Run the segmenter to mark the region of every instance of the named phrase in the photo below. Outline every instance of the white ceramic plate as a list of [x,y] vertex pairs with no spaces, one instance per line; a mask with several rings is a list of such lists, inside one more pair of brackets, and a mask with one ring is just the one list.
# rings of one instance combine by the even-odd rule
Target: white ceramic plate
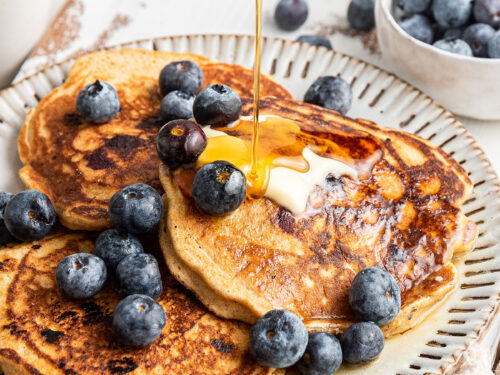
[[[342,369],[341,373],[358,374],[433,374],[452,373],[454,365],[471,344],[480,343],[484,349],[493,353],[497,340],[496,314],[500,292],[500,226],[500,206],[499,183],[495,173],[483,152],[463,126],[450,114],[425,95],[392,75],[369,64],[342,54],[303,44],[276,39],[263,39],[262,71],[271,74],[300,101],[311,83],[320,75],[339,75],[351,83],[355,99],[349,116],[366,118],[383,125],[401,129],[430,140],[452,154],[469,173],[475,187],[473,195],[464,206],[464,210],[478,225],[480,234],[475,250],[470,253],[457,265],[461,280],[461,287],[430,317],[409,333],[388,341],[381,357],[367,368]],[[16,139],[27,110],[37,104],[39,100],[63,82],[72,63],[69,61],[47,69],[16,84],[0,93],[0,191],[17,191],[23,189],[17,174],[20,164],[17,154]],[[170,37],[127,44],[119,47],[130,47],[202,54],[215,60],[240,64],[251,68],[253,61],[253,38],[245,36],[201,35]]]

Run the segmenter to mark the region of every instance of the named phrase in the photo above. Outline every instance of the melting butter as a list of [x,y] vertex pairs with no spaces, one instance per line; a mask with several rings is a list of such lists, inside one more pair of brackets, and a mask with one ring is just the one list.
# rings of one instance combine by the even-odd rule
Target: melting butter
[[[299,214],[305,211],[310,194],[316,185],[324,186],[328,174],[338,178],[342,176],[348,176],[354,179],[358,179],[358,172],[350,166],[340,161],[318,155],[307,146],[302,149],[302,158],[305,163],[299,161],[295,158],[277,158],[266,164],[266,185],[257,187],[263,191],[262,195],[276,202],[289,210],[294,214]],[[249,145],[240,138],[229,135],[222,131],[213,129],[209,125],[203,128],[210,145],[200,156],[197,167],[216,160],[225,160],[230,162],[240,169],[246,176],[250,171],[249,157],[250,153]],[[228,131],[237,125],[233,124],[227,127]],[[245,117],[239,121],[249,121]],[[263,116],[262,122],[269,118]]]
[[273,168],[270,173],[269,182],[265,194],[265,196],[273,200],[289,210],[294,214],[298,214],[305,211],[309,196],[313,189],[317,185],[324,186],[328,175],[338,178],[342,176],[348,176],[354,179],[358,179],[358,174],[355,169],[339,161],[332,159],[319,156],[309,149],[305,148],[302,154],[304,158],[309,164],[309,170],[305,173],[282,167]]

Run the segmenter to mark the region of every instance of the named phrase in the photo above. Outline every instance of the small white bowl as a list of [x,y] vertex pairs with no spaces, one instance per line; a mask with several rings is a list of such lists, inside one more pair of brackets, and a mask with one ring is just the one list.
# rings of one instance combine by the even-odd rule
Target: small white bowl
[[493,59],[466,57],[441,50],[413,38],[400,28],[393,16],[393,0],[377,0],[375,11],[378,41],[384,57],[392,62],[397,74],[426,93],[450,111],[463,116],[484,120],[500,120],[500,59]]

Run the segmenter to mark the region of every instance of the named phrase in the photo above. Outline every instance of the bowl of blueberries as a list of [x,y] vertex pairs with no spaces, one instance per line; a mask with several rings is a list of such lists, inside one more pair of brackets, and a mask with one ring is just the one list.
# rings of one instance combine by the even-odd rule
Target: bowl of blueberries
[[396,73],[432,97],[449,110],[459,115],[484,120],[500,120],[500,0],[377,0],[375,10],[377,33],[381,50],[385,57],[392,62]]

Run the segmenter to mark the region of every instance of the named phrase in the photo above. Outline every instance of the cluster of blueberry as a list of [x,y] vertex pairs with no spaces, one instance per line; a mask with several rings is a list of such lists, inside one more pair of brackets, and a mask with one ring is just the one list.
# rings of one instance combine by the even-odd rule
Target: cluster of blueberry
[[115,228],[101,233],[95,242],[94,253],[78,253],[67,256],[60,261],[56,269],[56,281],[59,288],[66,296],[76,299],[86,299],[98,294],[111,274],[115,276],[119,293],[123,298],[117,305],[112,314],[112,327],[119,342],[124,345],[134,347],[145,347],[157,339],[166,323],[166,313],[156,301],[162,293],[162,281],[158,263],[153,255],[145,253],[141,242],[135,235],[149,232],[157,226],[163,211],[163,203],[159,194],[150,185],[134,184],[126,187],[116,193],[112,198],[109,205],[110,216]]
[[[207,143],[207,138],[200,125],[226,126],[239,118],[242,108],[242,103],[237,93],[228,86],[221,84],[213,84],[199,91],[203,83],[203,73],[199,66],[191,61],[180,61],[170,63],[162,69],[159,79],[160,90],[164,97],[161,104],[161,112],[162,118],[169,122],[160,129],[157,138],[157,149],[160,160],[171,170],[194,163],[205,148]],[[202,211],[211,215],[224,215],[238,208],[246,197],[246,180],[244,174],[232,164],[225,161],[216,161],[200,168],[197,172],[193,181],[192,190],[195,205]],[[196,122],[189,121],[193,116]]]
[[257,321],[251,330],[250,343],[250,352],[258,363],[266,367],[285,368],[296,364],[302,375],[332,375],[337,371],[343,361],[350,364],[362,364],[374,360],[383,350],[385,342],[384,336],[379,326],[386,324],[393,320],[399,312],[401,307],[401,301],[400,290],[393,276],[383,269],[376,267],[371,267],[360,272],[355,278],[350,289],[349,304],[353,310],[363,322],[354,324],[350,327],[340,336],[340,340],[327,332],[315,332],[308,335],[307,329],[301,320],[291,312],[284,310],[274,310],[269,312]]
[[[161,161],[172,170],[195,163],[207,145],[207,138],[201,126],[224,127],[239,119],[242,108],[241,100],[236,92],[224,84],[213,84],[199,91],[203,83],[203,73],[199,66],[191,61],[177,61],[169,64],[162,69],[159,79],[160,90],[164,97],[161,104],[161,117],[169,122],[160,129],[157,138],[157,151]],[[246,195],[246,180],[244,174],[231,163],[224,161],[216,161],[202,167],[197,171],[192,184],[192,193],[195,205],[202,211],[211,215],[221,216],[233,211],[241,205]],[[352,103],[352,91],[350,85],[339,77],[325,76],[316,80],[306,93],[304,101],[338,111],[344,115],[350,108]],[[194,117],[196,122],[188,120]]]
[[484,58],[500,58],[500,6],[500,0],[396,0],[396,5],[404,12],[398,23],[409,35],[425,43],[432,44],[436,47],[450,52],[466,56],[472,56]]

